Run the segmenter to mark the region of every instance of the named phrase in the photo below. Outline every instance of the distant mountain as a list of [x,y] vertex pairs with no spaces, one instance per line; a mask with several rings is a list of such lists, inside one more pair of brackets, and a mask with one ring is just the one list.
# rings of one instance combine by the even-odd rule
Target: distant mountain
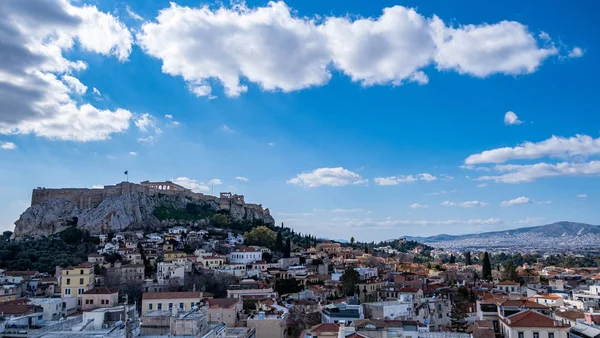
[[600,235],[600,226],[582,223],[563,221],[550,224],[538,226],[520,228],[508,230],[481,233],[477,234],[455,235],[442,234],[428,237],[406,237],[407,240],[412,240],[425,243],[471,239],[476,239],[495,238],[499,236],[514,236],[524,234],[531,234],[542,235],[549,238],[554,237],[568,237],[589,235],[591,234]]

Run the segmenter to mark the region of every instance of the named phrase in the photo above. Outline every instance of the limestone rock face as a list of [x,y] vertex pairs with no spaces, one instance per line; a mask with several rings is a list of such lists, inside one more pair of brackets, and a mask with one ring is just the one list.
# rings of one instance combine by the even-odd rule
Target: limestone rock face
[[[42,236],[54,234],[74,225],[87,230],[92,234],[106,233],[111,231],[116,232],[126,230],[149,230],[178,225],[189,225],[193,224],[204,225],[208,224],[209,219],[191,220],[158,219],[154,214],[156,207],[164,207],[174,210],[185,211],[188,204],[193,204],[207,210],[214,212],[221,210],[221,206],[216,201],[196,200],[183,196],[179,196],[155,194],[146,194],[142,192],[134,192],[105,199],[96,208],[84,209],[80,208],[67,199],[58,198],[46,200],[27,209],[15,223],[14,237],[37,236]],[[231,203],[225,210],[233,220],[248,222],[261,222],[267,224],[274,224],[274,220],[268,212],[262,211],[239,204]]]

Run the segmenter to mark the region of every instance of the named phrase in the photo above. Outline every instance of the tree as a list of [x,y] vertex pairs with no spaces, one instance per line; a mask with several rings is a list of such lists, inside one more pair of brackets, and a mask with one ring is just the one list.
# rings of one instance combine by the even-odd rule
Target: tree
[[354,245],[355,239],[354,237],[351,237],[350,240],[351,245]]
[[366,254],[370,252],[369,251],[367,244],[365,243],[364,247],[364,251]]
[[464,255],[465,255],[465,264],[468,265],[472,265],[472,260],[470,251],[466,251]]
[[277,233],[275,243],[275,250],[278,251],[282,252],[283,251],[285,246],[281,232],[281,230],[280,229]]
[[344,272],[340,279],[342,287],[342,291],[344,295],[348,296],[352,296],[355,294],[357,286],[360,280],[360,276],[358,272],[351,267],[347,267]]
[[504,270],[504,274],[503,275],[504,279],[512,281],[516,281],[518,277],[515,264],[511,261],[509,261],[503,265]]
[[217,213],[212,216],[212,220],[216,227],[222,228],[225,227],[228,223],[228,219],[226,215],[218,213]]
[[6,241],[6,240],[10,239],[13,233],[10,231],[4,231],[2,234],[2,235],[1,239]]
[[276,242],[276,233],[265,226],[259,226],[244,234],[245,239],[245,243],[249,245],[254,245],[263,246],[273,250]]
[[449,259],[449,263],[452,264],[456,263],[456,257],[452,254],[451,254]]
[[296,323],[296,327],[292,329],[292,336],[299,337],[302,331],[308,329],[317,324],[321,323],[321,317],[320,306],[316,304],[294,304],[289,311],[291,319]]
[[297,293],[303,290],[304,288],[300,281],[297,280],[293,278],[289,278],[287,279],[278,279],[275,283],[274,289],[277,292],[281,295],[293,293]]
[[291,256],[291,242],[289,236],[286,240],[283,255],[284,253],[284,258],[290,258]]
[[491,280],[492,278],[492,270],[489,256],[488,252],[485,252],[483,258],[482,271],[483,279],[487,280]]

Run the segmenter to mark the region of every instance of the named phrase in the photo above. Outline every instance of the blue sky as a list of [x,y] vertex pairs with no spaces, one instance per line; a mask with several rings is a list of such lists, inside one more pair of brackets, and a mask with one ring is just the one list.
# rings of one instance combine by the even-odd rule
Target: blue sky
[[[0,96],[0,229],[9,229],[29,203],[33,187],[88,187],[124,181],[123,170],[129,170],[131,180],[173,180],[203,193],[230,191],[246,195],[246,201],[268,206],[276,221],[322,237],[379,240],[409,235],[481,232],[569,220],[597,224],[598,185],[600,144],[598,107],[597,20],[592,16],[598,9],[595,2],[534,4],[512,1],[494,4],[475,1],[445,2],[290,1],[270,4],[261,0],[226,5],[193,1],[166,2],[84,1],[70,3],[57,0],[52,12],[11,1],[0,4],[0,10],[9,15],[0,22],[0,36],[10,36],[0,50]],[[16,24],[29,20],[38,24],[36,29]]]

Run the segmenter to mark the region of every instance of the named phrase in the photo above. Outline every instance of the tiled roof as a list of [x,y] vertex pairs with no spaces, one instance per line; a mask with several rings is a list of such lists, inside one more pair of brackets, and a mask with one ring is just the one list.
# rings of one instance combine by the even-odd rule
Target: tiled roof
[[535,311],[531,310],[527,310],[502,319],[507,326],[514,327],[547,327],[566,328],[570,327],[570,325],[541,314]]
[[2,304],[1,306],[0,304],[0,313],[2,313],[5,315],[24,315],[33,313],[38,312],[42,312],[42,308],[31,305],[22,305],[24,304],[18,305],[6,305]]
[[39,272],[34,270],[30,271],[28,270],[26,271],[6,271],[5,274],[7,276],[33,276],[39,274]]
[[337,333],[339,330],[339,325],[334,323],[323,323],[313,326],[310,330],[310,331],[314,337],[314,335],[319,335],[323,333]]
[[200,299],[203,293],[200,292],[157,292],[153,293],[143,293],[143,300],[177,299],[192,298],[196,298]]
[[497,301],[496,303],[504,307],[518,307],[522,308],[541,309],[548,309],[548,307],[544,305],[524,299],[513,300],[505,299],[507,300]]
[[556,312],[555,315],[572,321],[577,321],[575,320],[580,319],[585,318],[585,314],[579,311],[573,310],[566,310],[568,311]]
[[505,285],[518,286],[521,284],[516,282],[506,280],[504,281],[500,282],[496,285]]

